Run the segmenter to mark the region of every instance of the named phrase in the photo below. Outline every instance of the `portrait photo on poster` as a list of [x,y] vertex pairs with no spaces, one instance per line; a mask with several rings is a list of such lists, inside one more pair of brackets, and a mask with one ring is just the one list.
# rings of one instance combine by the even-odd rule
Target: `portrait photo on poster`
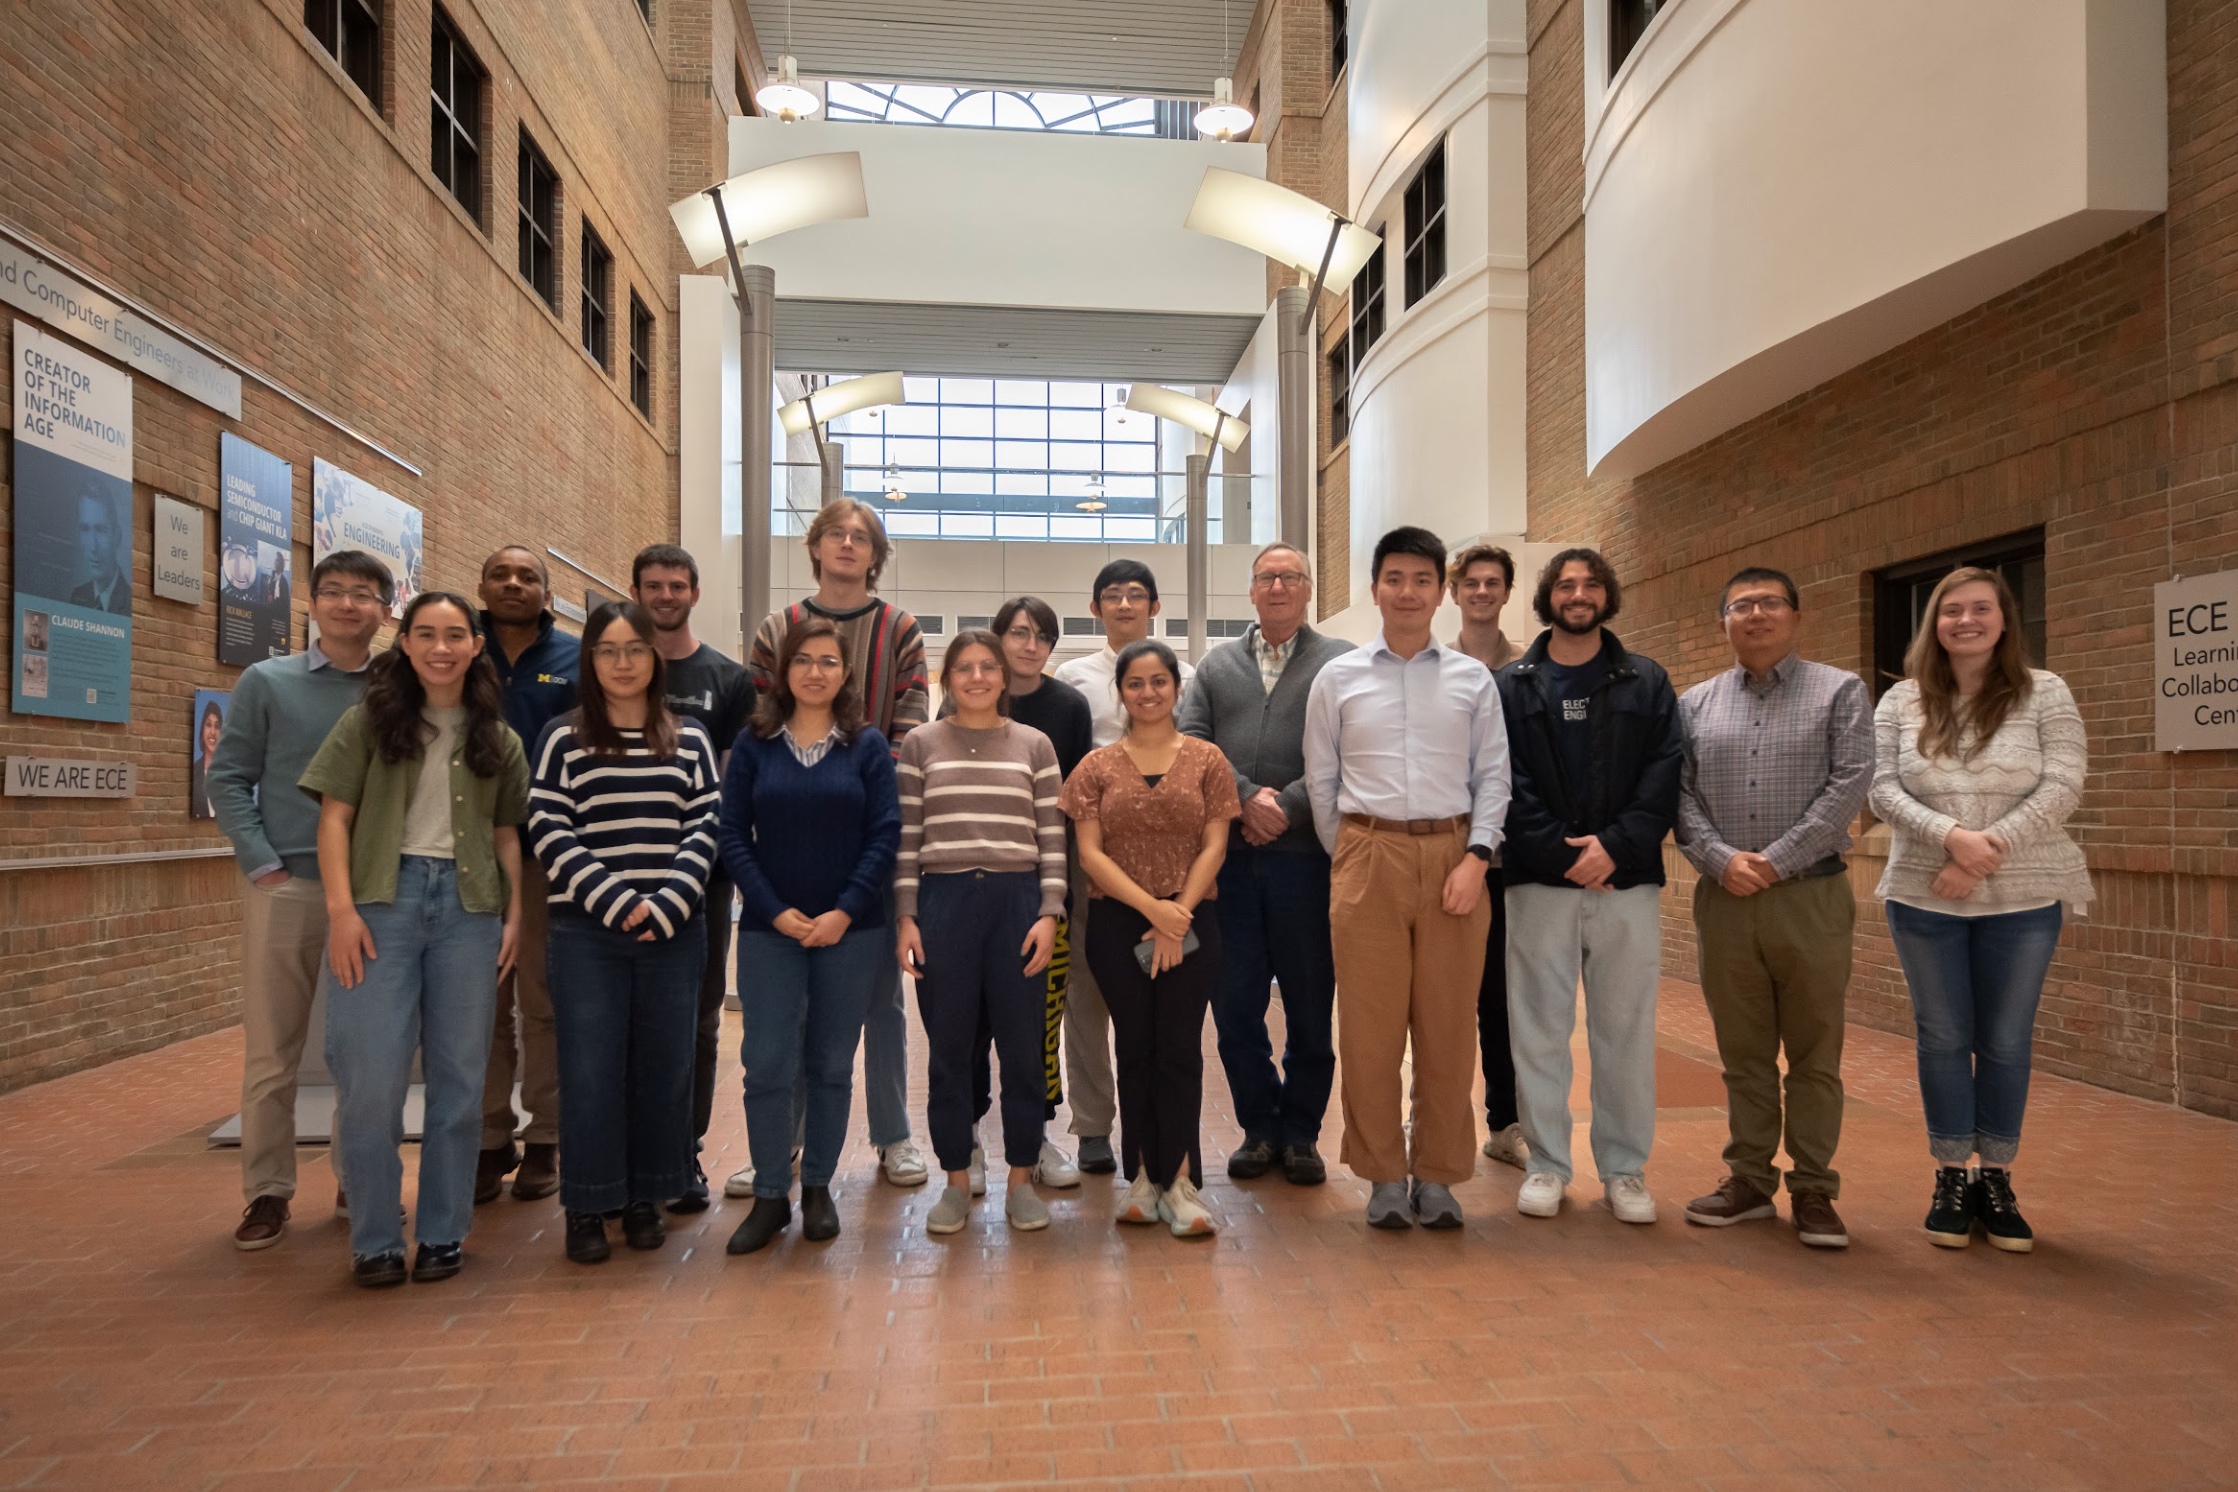
[[240,667],[291,651],[292,465],[229,432],[221,435],[220,600],[218,623],[218,659],[223,663]]
[[215,813],[208,790],[207,773],[222,734],[230,699],[230,691],[196,689],[192,702],[188,799],[190,818],[215,819]]

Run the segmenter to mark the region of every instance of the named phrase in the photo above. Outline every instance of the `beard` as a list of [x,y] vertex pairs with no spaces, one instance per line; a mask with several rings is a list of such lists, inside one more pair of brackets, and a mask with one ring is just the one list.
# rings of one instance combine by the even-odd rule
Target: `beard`
[[1582,623],[1575,622],[1569,619],[1568,608],[1558,607],[1554,609],[1552,626],[1570,635],[1580,636],[1589,634],[1599,627],[1605,613],[1601,607],[1594,606],[1588,619]]

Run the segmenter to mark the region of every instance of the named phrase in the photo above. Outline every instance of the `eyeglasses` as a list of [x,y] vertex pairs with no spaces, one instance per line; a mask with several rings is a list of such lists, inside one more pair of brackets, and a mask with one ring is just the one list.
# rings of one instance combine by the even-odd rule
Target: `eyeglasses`
[[1299,588],[1309,583],[1309,578],[1302,573],[1293,571],[1255,573],[1251,579],[1255,587],[1267,589],[1286,588]]
[[952,670],[955,675],[961,678],[969,678],[987,676],[1002,677],[1006,672],[1005,665],[998,662],[980,661],[969,661],[956,664]]
[[314,592],[314,599],[331,603],[345,603],[362,606],[377,605],[382,602],[378,594],[370,590],[358,588],[344,589],[332,587],[322,587]]
[[1099,594],[1097,598],[1099,604],[1146,604],[1152,599],[1148,590],[1140,585],[1121,588],[1115,587],[1107,589]]
[[788,667],[794,670],[822,672],[836,672],[845,669],[844,660],[835,656],[796,653],[789,662]]
[[1003,635],[1006,640],[1021,645],[1037,642],[1044,646],[1054,647],[1056,641],[1054,637],[1033,627],[1025,625],[1017,625],[1006,631]]
[[1792,604],[1783,596],[1744,597],[1726,603],[1723,608],[1724,614],[1729,617],[1747,616],[1759,612],[1769,616],[1775,616],[1793,609]]
[[610,664],[625,660],[634,663],[647,661],[654,655],[654,648],[642,643],[631,643],[626,645],[603,644],[595,645],[592,651],[594,659],[599,662]]

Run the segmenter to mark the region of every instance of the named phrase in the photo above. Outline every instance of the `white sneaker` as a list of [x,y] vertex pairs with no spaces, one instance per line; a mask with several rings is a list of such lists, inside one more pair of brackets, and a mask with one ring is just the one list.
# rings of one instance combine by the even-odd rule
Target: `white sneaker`
[[1656,1205],[1642,1178],[1636,1175],[1618,1175],[1604,1182],[1604,1195],[1607,1206],[1619,1221],[1634,1224],[1653,1224],[1657,1219]]
[[967,1169],[970,1194],[975,1197],[985,1196],[987,1188],[987,1172],[985,1150],[975,1143],[971,1151]]
[[1161,1191],[1149,1179],[1146,1173],[1139,1173],[1123,1197],[1116,1218],[1119,1223],[1150,1224],[1161,1220]]
[[730,1175],[724,1183],[723,1190],[726,1197],[737,1199],[750,1198],[753,1194],[753,1188],[756,1172],[754,1166],[749,1164]]
[[1032,1170],[1032,1180],[1041,1185],[1059,1189],[1075,1187],[1081,1185],[1081,1173],[1072,1160],[1053,1142],[1045,1139],[1041,1146],[1038,1159]]
[[1527,1174],[1517,1196],[1517,1209],[1522,1215],[1551,1218],[1558,1215],[1566,1187],[1559,1176],[1549,1171],[1534,1171]]
[[926,1163],[921,1153],[912,1142],[905,1140],[892,1145],[881,1147],[879,1151],[883,1173],[887,1182],[896,1186],[913,1187],[925,1184],[929,1175]]
[[1204,1205],[1198,1192],[1184,1171],[1164,1193],[1159,1204],[1159,1216],[1168,1223],[1171,1233],[1177,1237],[1209,1236],[1216,1231],[1216,1222],[1210,1211]]
[[1520,1124],[1516,1123],[1494,1132],[1485,1141],[1482,1148],[1483,1155],[1495,1161],[1520,1169],[1527,1169],[1528,1145],[1523,1137]]

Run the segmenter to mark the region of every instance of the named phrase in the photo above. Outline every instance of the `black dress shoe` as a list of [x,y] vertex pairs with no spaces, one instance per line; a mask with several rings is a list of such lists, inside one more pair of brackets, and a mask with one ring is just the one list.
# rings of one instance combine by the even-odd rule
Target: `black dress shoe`
[[1287,1145],[1282,1150],[1281,1161],[1285,1178],[1290,1184],[1303,1186],[1324,1184],[1327,1176],[1326,1164],[1313,1145]]
[[450,1278],[460,1272],[463,1260],[462,1245],[457,1243],[445,1244],[420,1243],[417,1250],[412,1271],[412,1280],[416,1283],[429,1283]]
[[752,1208],[728,1241],[726,1251],[733,1255],[749,1254],[765,1247],[790,1223],[791,1209],[788,1199],[756,1197]]
[[565,1252],[570,1261],[586,1265],[604,1263],[611,1257],[611,1249],[605,1228],[605,1220],[600,1213],[569,1211],[566,1215]]
[[696,1159],[693,1164],[693,1178],[681,1194],[666,1203],[667,1211],[677,1214],[692,1214],[707,1210],[710,1204],[710,1192],[707,1180]]
[[367,1288],[384,1288],[404,1284],[407,1278],[405,1259],[401,1251],[393,1251],[377,1255],[353,1258],[352,1275],[356,1284]]
[[655,1204],[649,1201],[632,1201],[624,1207],[622,1225],[626,1245],[634,1250],[651,1250],[660,1248],[665,1240],[665,1225]]
[[1243,1145],[1229,1155],[1227,1166],[1228,1176],[1234,1180],[1252,1180],[1264,1176],[1273,1165],[1275,1153],[1272,1143],[1265,1139],[1246,1135]]
[[802,1190],[801,1216],[803,1237],[811,1241],[826,1241],[839,1235],[841,1228],[839,1218],[828,1186],[804,1186]]

